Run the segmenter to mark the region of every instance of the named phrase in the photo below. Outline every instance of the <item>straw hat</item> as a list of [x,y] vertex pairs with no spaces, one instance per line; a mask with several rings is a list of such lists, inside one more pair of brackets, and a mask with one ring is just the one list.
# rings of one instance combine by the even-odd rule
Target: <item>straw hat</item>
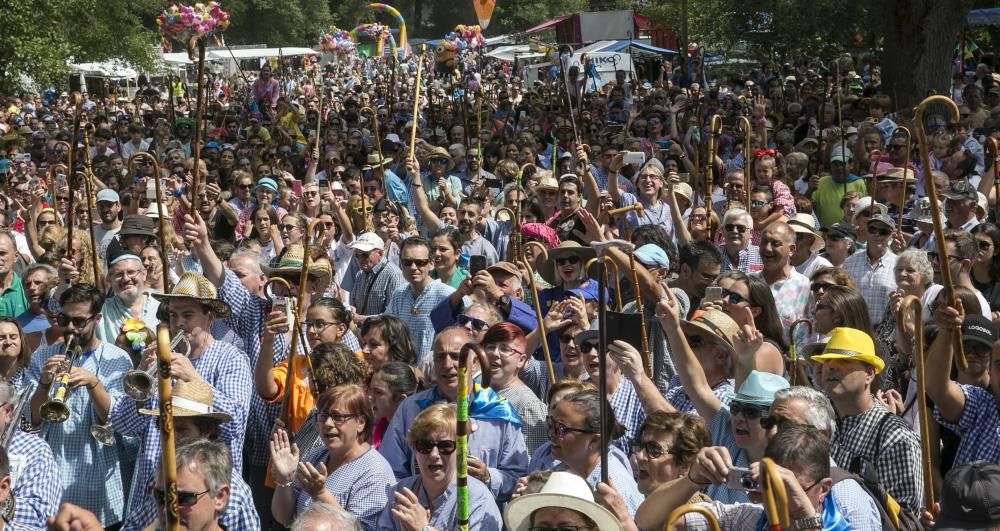
[[[179,379],[173,389],[171,400],[173,417],[198,417],[218,420],[224,423],[231,420],[231,416],[223,412],[213,411],[213,391],[210,385],[201,381],[186,382]],[[138,412],[144,415],[159,416],[160,411],[140,408]]]
[[454,169],[455,165],[454,160],[449,152],[445,148],[438,146],[434,146],[428,153],[425,158],[428,162],[432,159],[437,158],[444,158],[448,160],[448,165],[446,171],[450,171]]
[[364,171],[370,170],[376,167],[381,167],[386,165],[392,162],[391,159],[387,159],[382,157],[377,152],[368,154],[365,165],[360,168]]
[[713,309],[698,312],[693,319],[681,322],[685,335],[696,334],[702,336],[711,341],[726,348],[731,354],[735,354],[735,340],[739,332],[739,326],[729,315],[722,311]]
[[814,229],[814,220],[812,214],[798,213],[786,222],[793,232],[814,235],[813,243],[810,248],[810,253],[815,254],[825,247],[824,237]]
[[[297,282],[302,272],[304,261],[304,247],[299,244],[291,244],[278,259],[278,263],[271,267],[262,265],[261,270],[268,276],[275,276],[288,277]],[[328,260],[317,260],[309,259],[309,275],[315,278],[323,290],[332,280],[332,269]]]
[[550,172],[548,175],[542,178],[535,187],[535,191],[546,189],[551,190],[558,191],[559,187],[559,182]]
[[580,256],[581,260],[579,265],[582,271],[587,261],[596,257],[596,252],[593,248],[585,247],[576,241],[570,240],[560,242],[560,245],[554,249],[548,250],[548,259],[541,266],[538,271],[542,278],[554,286],[560,284],[555,271],[557,258],[561,258],[574,254]]
[[182,275],[170,294],[152,294],[153,298],[163,303],[178,299],[191,299],[208,306],[218,318],[227,318],[231,312],[228,304],[218,299],[215,286],[202,274],[193,272],[187,272]]
[[537,510],[548,507],[569,509],[581,513],[596,523],[596,528],[605,531],[620,531],[624,528],[614,515],[605,508],[595,503],[592,491],[583,478],[570,472],[553,472],[539,493],[521,496],[509,503],[504,515],[506,528],[512,531],[528,531],[531,526],[531,517]]

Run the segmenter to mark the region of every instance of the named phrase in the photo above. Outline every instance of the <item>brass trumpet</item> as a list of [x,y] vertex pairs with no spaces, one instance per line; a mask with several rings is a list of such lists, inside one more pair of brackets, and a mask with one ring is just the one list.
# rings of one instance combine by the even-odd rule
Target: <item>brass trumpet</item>
[[[157,366],[154,362],[145,370],[133,369],[128,371],[122,382],[123,389],[128,397],[138,402],[145,402],[151,398],[154,390]],[[191,349],[191,345],[182,330],[173,337],[170,343],[171,353],[180,344],[184,344],[184,356],[190,356]]]
[[116,445],[116,441],[112,424],[110,422],[102,425],[95,424],[90,427],[90,432],[93,438],[103,445],[108,447]]
[[65,353],[69,356],[61,365],[61,374],[53,381],[46,401],[42,405],[40,411],[42,418],[48,422],[61,423],[68,419],[71,411],[65,403],[70,392],[69,381],[69,374],[71,369],[82,354],[83,350],[76,335],[72,334],[67,338]]

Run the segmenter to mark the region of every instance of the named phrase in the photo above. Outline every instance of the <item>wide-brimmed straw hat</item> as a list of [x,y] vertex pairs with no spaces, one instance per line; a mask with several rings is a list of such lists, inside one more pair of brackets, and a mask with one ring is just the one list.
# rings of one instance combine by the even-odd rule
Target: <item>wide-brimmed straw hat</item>
[[438,146],[434,146],[428,153],[425,158],[428,162],[435,158],[445,158],[448,162],[447,171],[453,170],[455,166],[455,162],[450,153],[445,148]]
[[697,312],[691,320],[682,321],[681,325],[686,336],[693,334],[705,337],[706,339],[727,349],[731,354],[735,354],[735,341],[740,329],[738,324],[727,314],[720,310],[711,309]]
[[187,272],[182,275],[169,294],[152,294],[153,298],[161,302],[167,302],[178,299],[191,299],[208,306],[217,318],[227,318],[231,312],[228,304],[218,299],[216,288],[204,275],[194,272]]
[[825,247],[825,242],[823,237],[814,227],[814,220],[811,214],[798,213],[790,219],[787,223],[793,232],[814,235],[813,243],[810,248],[810,253],[815,254]]
[[[291,244],[277,260],[276,264],[272,266],[261,266],[262,271],[269,277],[278,276],[298,282],[300,278],[304,263],[304,247],[299,244]],[[308,266],[309,270],[308,274],[316,279],[320,287],[324,289],[332,280],[332,269],[328,260],[314,260],[310,258]]]
[[[199,381],[186,382],[179,379],[173,388],[171,400],[173,417],[197,417],[218,420],[224,423],[231,420],[231,416],[221,411],[214,411],[213,404],[213,393],[212,388],[209,384]],[[140,408],[138,412],[144,415],[159,416],[160,411]]]
[[551,284],[556,285],[560,284],[556,270],[556,259],[575,254],[581,257],[580,267],[582,272],[588,260],[597,257],[596,252],[593,248],[585,247],[576,241],[570,240],[560,242],[559,246],[548,251],[548,258],[540,267],[538,271],[542,278]]
[[594,501],[593,493],[584,478],[569,472],[553,472],[539,493],[522,495],[509,503],[504,515],[506,528],[512,531],[527,531],[531,528],[532,516],[537,510],[549,507],[570,509],[584,515],[596,524],[596,528],[605,531],[619,531],[623,529],[622,525],[611,512]]

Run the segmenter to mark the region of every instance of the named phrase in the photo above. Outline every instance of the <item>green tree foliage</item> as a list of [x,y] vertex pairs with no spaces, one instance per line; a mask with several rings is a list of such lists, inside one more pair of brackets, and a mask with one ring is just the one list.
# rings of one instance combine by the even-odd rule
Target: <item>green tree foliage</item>
[[[270,46],[310,46],[316,43],[319,35],[330,27],[333,22],[328,3],[324,0],[221,0],[224,9],[230,12],[231,24],[225,35],[228,44],[266,44]],[[353,2],[343,2],[348,5]]]

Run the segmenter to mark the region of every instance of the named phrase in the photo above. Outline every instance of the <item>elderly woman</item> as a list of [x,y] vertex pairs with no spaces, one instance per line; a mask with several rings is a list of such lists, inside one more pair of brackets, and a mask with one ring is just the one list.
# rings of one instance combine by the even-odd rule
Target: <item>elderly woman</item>
[[539,492],[528,494],[517,499],[509,505],[504,517],[506,528],[512,531],[545,530],[587,530],[620,531],[624,529],[620,519],[605,508],[595,503],[593,493],[587,484],[578,477],[566,472],[553,472]]
[[912,341],[912,323],[904,328],[904,323],[897,322],[897,313],[902,301],[911,295],[922,298],[926,290],[933,282],[933,269],[926,252],[916,249],[909,249],[898,255],[894,271],[897,290],[890,295],[891,302],[886,310],[886,314],[874,331],[876,351],[885,362],[885,368],[881,374],[882,390],[897,389],[904,389],[908,379],[911,363],[910,348],[901,349],[900,345]]
[[[648,415],[639,429],[632,456],[632,463],[637,479],[638,489],[643,495],[647,495],[661,485],[682,477],[686,477],[694,460],[703,448],[711,445],[711,435],[702,417],[676,412],[657,411]],[[711,501],[707,497],[700,493],[690,502]]]
[[303,509],[313,502],[322,502],[340,507],[356,516],[366,530],[375,529],[379,514],[389,501],[387,495],[395,480],[391,467],[378,451],[372,448],[369,442],[374,423],[373,413],[366,392],[359,385],[342,385],[326,391],[319,398],[317,405],[317,420],[322,446],[305,453],[300,462],[299,447],[289,440],[287,432],[282,429],[276,430],[271,442],[272,473],[277,487],[271,505],[273,516],[279,523],[288,526]]
[[[393,489],[392,503],[386,505],[378,519],[377,530],[382,531],[424,531],[430,529],[440,531],[456,529],[457,494],[455,450],[456,446],[456,415],[454,405],[434,404],[423,411],[414,419],[407,435],[407,443],[412,447],[418,466],[419,474],[400,480]],[[468,477],[469,499],[469,529],[501,529],[501,516],[493,495],[486,485],[471,475]]]
[[820,256],[827,259],[835,267],[840,267],[846,259],[854,253],[856,249],[857,233],[853,226],[842,222],[838,222],[827,228],[824,251],[820,253]]

